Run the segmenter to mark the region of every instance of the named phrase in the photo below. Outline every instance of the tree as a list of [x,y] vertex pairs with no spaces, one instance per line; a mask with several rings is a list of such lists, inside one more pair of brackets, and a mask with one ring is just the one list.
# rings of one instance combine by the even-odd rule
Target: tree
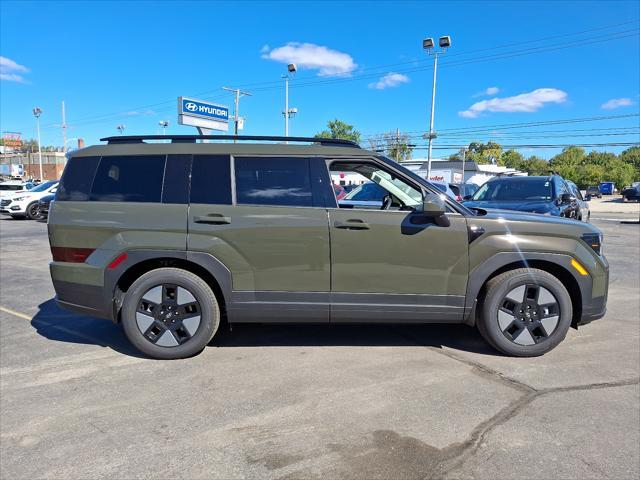
[[523,165],[523,170],[527,172],[528,174],[533,176],[548,175],[550,167],[547,161],[536,156],[531,156],[527,158]]
[[370,148],[375,151],[383,150],[386,156],[399,162],[411,159],[414,147],[416,146],[409,144],[410,136],[408,135],[397,131],[395,132],[388,132],[369,139]]
[[635,168],[636,172],[636,179],[640,179],[640,146],[635,146],[627,149],[622,152],[618,157],[624,162],[630,164]]
[[356,143],[360,143],[361,135],[359,131],[355,130],[354,126],[348,124],[338,119],[328,121],[327,126],[328,130],[324,130],[315,135],[316,138],[322,138],[343,139],[352,141]]
[[518,170],[524,171],[526,161],[523,155],[515,150],[511,149],[502,153],[499,163],[509,168],[514,168]]
[[479,164],[498,164],[503,150],[501,145],[495,142],[490,141],[485,144],[478,142],[473,142],[469,144],[468,151],[466,157],[467,160],[474,161]]

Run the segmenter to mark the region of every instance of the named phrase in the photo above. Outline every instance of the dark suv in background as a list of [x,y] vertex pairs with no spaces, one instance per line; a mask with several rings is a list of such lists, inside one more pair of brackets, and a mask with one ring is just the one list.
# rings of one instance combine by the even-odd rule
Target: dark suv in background
[[513,210],[570,218],[581,219],[580,207],[575,196],[567,182],[560,175],[552,175],[548,176],[500,176],[492,178],[482,185],[470,199],[462,203],[470,208]]
[[[53,259],[50,269],[59,304],[67,309],[121,323],[130,342],[151,357],[170,359],[194,355],[208,344],[224,319],[230,323],[452,323],[477,325],[484,338],[499,351],[516,356],[540,356],[560,343],[570,328],[604,316],[608,289],[608,264],[601,251],[602,233],[591,225],[558,218],[512,212],[473,211],[442,194],[433,185],[397,163],[348,141],[273,137],[167,136],[131,137],[121,136],[104,139],[108,144],[76,150],[71,154],[49,214],[48,231]],[[343,173],[361,184],[374,183],[385,193],[378,204],[359,206],[337,197],[333,187]],[[238,143],[197,143],[201,140],[235,139]],[[558,193],[550,188],[545,195],[552,197]]]

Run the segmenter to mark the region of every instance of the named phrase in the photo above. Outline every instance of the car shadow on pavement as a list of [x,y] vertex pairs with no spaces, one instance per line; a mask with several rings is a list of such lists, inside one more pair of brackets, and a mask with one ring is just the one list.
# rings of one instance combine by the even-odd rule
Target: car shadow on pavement
[[48,339],[60,342],[95,345],[107,347],[126,355],[142,358],[146,358],[146,356],[133,347],[128,341],[121,327],[108,320],[75,314],[61,309],[53,298],[38,305],[39,311],[31,320],[31,324],[36,330],[38,334]]
[[[486,344],[475,329],[462,325],[433,324],[429,325],[374,325],[368,324],[350,325],[234,324],[232,327],[224,321],[208,348],[252,347],[323,346],[371,346],[414,347],[419,346],[440,348],[445,347],[453,349],[490,355],[501,355]],[[48,339],[61,342],[98,345],[110,348],[123,354],[142,358],[147,358],[130,344],[121,327],[107,320],[74,314],[60,309],[53,298],[39,305],[39,311],[33,318],[31,322],[37,333]]]

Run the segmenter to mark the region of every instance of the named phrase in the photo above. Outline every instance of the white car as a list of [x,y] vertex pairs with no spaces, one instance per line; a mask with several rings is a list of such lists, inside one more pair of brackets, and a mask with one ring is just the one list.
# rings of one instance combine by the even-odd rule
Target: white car
[[38,218],[38,203],[39,199],[51,193],[55,193],[59,182],[57,180],[45,182],[29,190],[20,191],[4,197],[0,201],[0,213],[16,218],[25,218],[34,219]]
[[9,197],[18,192],[21,192],[26,190],[30,190],[36,185],[32,182],[27,182],[20,180],[8,180],[10,181],[0,182],[0,200]]

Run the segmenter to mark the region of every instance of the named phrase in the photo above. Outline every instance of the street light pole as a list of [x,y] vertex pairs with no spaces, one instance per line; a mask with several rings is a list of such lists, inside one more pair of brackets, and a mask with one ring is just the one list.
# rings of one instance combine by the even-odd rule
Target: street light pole
[[427,170],[428,178],[430,178],[431,172],[432,150],[432,144],[434,136],[434,124],[435,102],[436,90],[437,68],[437,64],[438,60],[439,52],[435,52],[434,57],[433,79],[432,90],[431,108],[430,117],[430,123],[428,141],[428,168]]
[[427,179],[429,179],[431,175],[432,147],[433,139],[437,136],[434,130],[434,120],[435,106],[436,88],[437,70],[438,58],[440,54],[444,54],[447,48],[451,46],[451,40],[449,36],[443,36],[439,38],[439,44],[440,50],[434,50],[434,42],[432,38],[423,39],[423,48],[430,54],[434,54],[433,82],[432,89],[429,134],[425,137],[428,138],[428,151],[427,174]]
[[39,120],[42,110],[38,107],[33,108],[33,113],[36,119],[37,127],[38,150],[39,164],[39,169],[40,181],[43,181],[43,169],[41,152],[41,148],[40,125]]
[[161,126],[163,130],[163,136],[166,135],[166,128],[168,127],[169,123],[169,121],[161,120],[163,121],[159,121],[159,126]]
[[296,72],[297,68],[295,64],[291,63],[292,64],[288,64],[288,73],[283,76],[285,83],[285,108],[283,113],[285,118],[285,137],[289,137],[289,118],[297,113],[297,109],[289,109],[289,73],[292,74]]

